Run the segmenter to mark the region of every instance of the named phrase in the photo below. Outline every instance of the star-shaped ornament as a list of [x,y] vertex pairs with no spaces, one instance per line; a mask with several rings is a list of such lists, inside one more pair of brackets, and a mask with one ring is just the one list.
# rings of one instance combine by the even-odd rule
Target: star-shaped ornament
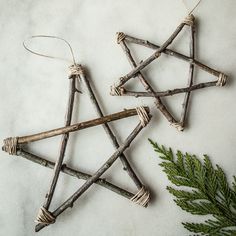
[[[140,107],[132,109],[126,109],[123,111],[104,116],[98,101],[82,66],[78,64],[75,64],[70,67],[71,70],[71,74],[69,78],[70,83],[70,87],[68,107],[66,114],[66,122],[64,127],[57,128],[39,133],[18,137],[11,137],[4,140],[4,145],[2,149],[12,155],[22,156],[23,157],[34,162],[54,169],[54,172],[49,189],[45,197],[44,204],[40,208],[36,220],[37,224],[35,230],[38,231],[51,224],[55,223],[57,217],[67,209],[73,206],[74,202],[87,190],[94,184],[96,183],[117,193],[146,208],[150,199],[150,194],[148,190],[137,176],[130,164],[124,152],[131,144],[136,137],[149,122],[151,117],[148,107]],[[107,135],[116,150],[99,169],[92,175],[70,168],[64,164],[64,158],[70,133],[93,127],[98,125],[102,125]],[[49,208],[53,198],[59,175],[62,172],[85,180],[85,182],[72,195],[53,211],[49,210]],[[75,95],[79,90],[76,85],[76,81],[82,84],[93,104],[98,117],[98,118],[74,124],[71,123],[75,98]],[[62,137],[59,155],[55,163],[49,161],[24,150],[25,145],[29,146],[30,143],[49,138],[52,138],[59,135],[63,136]],[[136,194],[133,194],[101,178],[100,178],[114,163],[119,158],[121,161],[124,169],[128,174],[138,189]],[[123,119],[134,116],[138,116],[139,120],[138,124],[122,144],[119,144],[116,137],[113,132],[108,123],[114,121]]]
[[[195,17],[191,14],[186,17],[180,24],[169,38],[160,46],[157,45],[146,40],[139,39],[125,34],[121,32],[117,33],[117,42],[122,48],[130,64],[133,69],[127,74],[121,77],[117,83],[111,87],[111,95],[116,96],[124,96],[147,97],[153,97],[155,101],[156,106],[166,118],[169,122],[169,123],[180,131],[184,130],[186,123],[188,105],[191,92],[195,90],[213,86],[225,86],[228,77],[223,73],[208,66],[195,59],[195,39],[194,35],[196,26],[195,21]],[[141,71],[148,66],[148,65],[159,58],[163,53],[189,63],[189,75],[187,87],[163,91],[155,91],[149,81],[145,77]],[[187,56],[168,48],[183,29],[185,27],[189,27],[190,31],[190,55]],[[172,96],[180,93],[185,93],[180,120],[175,119],[174,117],[163,102],[163,97]],[[128,43],[133,43],[155,50],[155,52],[149,57],[140,63],[136,62],[128,46]],[[218,78],[217,80],[209,82],[194,84],[194,68],[196,67]],[[137,79],[137,77],[144,87],[147,92],[139,92],[127,90],[124,85],[131,79]]]

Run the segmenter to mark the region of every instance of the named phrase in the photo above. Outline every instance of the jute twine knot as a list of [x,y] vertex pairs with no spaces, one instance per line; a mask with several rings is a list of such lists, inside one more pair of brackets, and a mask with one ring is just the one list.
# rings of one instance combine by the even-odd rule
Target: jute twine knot
[[81,64],[74,64],[69,67],[70,73],[70,78],[73,76],[78,76],[83,75],[84,77],[85,73],[85,70]]
[[46,225],[53,224],[55,222],[55,218],[52,214],[52,213],[47,210],[43,207],[42,206],[39,210],[38,214],[36,218],[35,223],[45,224]]
[[194,25],[195,18],[193,14],[189,15],[183,20],[183,23],[187,25],[192,26]]
[[225,85],[227,81],[228,77],[228,76],[223,73],[220,73],[218,80],[216,84],[216,86],[220,86],[221,87]]
[[115,96],[122,96],[124,89],[121,87],[117,87],[114,85],[110,87],[110,95]]
[[150,120],[150,117],[143,106],[139,107],[137,107],[136,110],[139,117],[141,123],[144,128],[149,122]]
[[117,32],[117,43],[120,44],[120,42],[124,40],[126,36],[123,32]]
[[177,123],[171,123],[171,125],[177,129],[179,131],[183,131],[184,129],[184,128],[181,124]]
[[144,207],[146,207],[148,204],[150,200],[150,193],[143,185],[142,187],[130,200],[135,203]]
[[17,153],[17,147],[18,141],[18,137],[10,137],[3,140],[4,144],[2,148],[2,150],[10,154],[11,155],[16,155]]

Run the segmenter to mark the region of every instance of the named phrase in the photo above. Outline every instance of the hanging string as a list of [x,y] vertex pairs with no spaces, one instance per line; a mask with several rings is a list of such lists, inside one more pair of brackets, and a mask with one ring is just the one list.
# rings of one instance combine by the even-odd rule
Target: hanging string
[[[31,53],[39,56],[48,58],[61,60],[70,62],[70,63],[72,62],[75,66],[76,64],[74,55],[73,50],[69,42],[62,38],[56,36],[44,35],[34,35],[32,36],[27,39],[23,41],[23,47],[28,51]],[[26,45],[26,41],[31,39],[35,39],[33,38],[46,38],[57,39],[63,41],[69,48],[71,54],[72,60],[72,61],[61,57],[53,56],[40,53],[31,49],[27,46]]]
[[[66,61],[70,63],[72,63],[73,64],[69,66],[70,74],[69,78],[73,78],[74,75],[78,80],[78,84],[79,82],[79,75],[84,75],[85,72],[84,71],[83,67],[79,64],[76,63],[74,53],[72,48],[69,42],[66,40],[57,36],[45,35],[34,35],[23,41],[23,46],[26,50],[35,55],[48,58],[61,60]],[[27,46],[26,45],[26,41],[35,38],[47,38],[60,40],[64,42],[69,48],[71,55],[72,60],[67,59],[63,57],[54,56],[40,53],[31,49]]]
[[182,0],[182,1],[188,12],[188,15],[191,15],[196,9],[200,4],[202,0],[199,0],[196,5],[191,9],[193,10],[189,10],[189,8],[186,3],[185,0]]

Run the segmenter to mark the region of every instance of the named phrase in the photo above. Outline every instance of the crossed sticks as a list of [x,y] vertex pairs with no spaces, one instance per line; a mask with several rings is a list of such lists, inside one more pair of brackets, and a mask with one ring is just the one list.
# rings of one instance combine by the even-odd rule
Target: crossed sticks
[[[71,71],[71,74],[69,78],[70,82],[69,100],[67,109],[65,126],[35,134],[19,137],[13,137],[5,139],[2,149],[10,154],[20,156],[39,164],[53,169],[54,171],[53,177],[48,192],[45,197],[45,201],[36,218],[37,224],[35,230],[38,231],[50,224],[54,223],[57,217],[68,208],[73,206],[73,204],[92,184],[96,183],[113,191],[121,195],[142,206],[146,207],[150,199],[150,194],[146,187],[141,182],[132,168],[124,154],[124,152],[139,133],[149,122],[151,118],[148,107],[139,107],[135,109],[127,109],[123,111],[109,115],[104,116],[89,81],[86,77],[84,68],[80,64],[75,64],[70,67]],[[69,138],[69,133],[96,126],[98,125],[102,125],[112,143],[116,150],[112,156],[92,175],[87,174],[66,166],[63,162],[67,145]],[[91,101],[99,117],[95,119],[75,124],[71,124],[71,120],[73,111],[75,93],[80,91],[76,87],[76,81],[81,81],[84,85]],[[53,212],[49,211],[50,204],[52,200],[60,172],[63,172],[72,176],[86,180],[83,185]],[[60,149],[59,156],[56,163],[51,162],[26,151],[22,148],[22,145],[48,138],[54,137],[58,135],[62,135],[62,139]],[[138,192],[133,194],[105,180],[100,178],[103,173],[108,170],[118,157],[121,161],[125,170],[138,188]],[[133,116],[139,116],[140,122],[127,138],[124,143],[120,145],[108,124],[110,122],[130,117]]]
[[[124,96],[147,97],[153,97],[155,101],[156,106],[171,124],[180,131],[183,131],[185,127],[188,105],[189,103],[190,93],[195,90],[213,86],[223,86],[226,84],[227,76],[223,73],[209,67],[200,62],[195,59],[195,19],[193,15],[188,15],[181,23],[163,45],[159,46],[152,43],[148,41],[129,36],[121,32],[117,34],[117,43],[120,45],[133,69],[127,74],[120,78],[118,82],[113,86],[111,86],[111,90],[110,94],[114,96]],[[160,57],[162,53],[172,56],[185,61],[189,63],[189,73],[188,86],[184,88],[179,88],[171,90],[163,91],[159,92],[155,91],[151,85],[144,76],[141,71],[147,66],[155,60]],[[187,56],[174,51],[167,48],[174,40],[184,27],[185,26],[190,27],[190,56]],[[162,97],[175,95],[179,93],[185,93],[185,97],[182,106],[182,110],[181,117],[178,122],[169,111],[162,101]],[[156,50],[153,54],[145,60],[138,64],[135,61],[132,55],[130,50],[127,45],[127,42],[133,43],[147,47]],[[216,81],[196,84],[193,84],[194,70],[195,66],[205,71],[218,78]],[[130,79],[138,77],[140,81],[143,85],[146,91],[147,92],[139,92],[126,90],[124,86]]]

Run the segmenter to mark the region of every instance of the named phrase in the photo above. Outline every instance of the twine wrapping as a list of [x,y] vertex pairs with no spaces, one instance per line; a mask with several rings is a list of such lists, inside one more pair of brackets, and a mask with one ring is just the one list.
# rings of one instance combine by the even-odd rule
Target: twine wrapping
[[120,44],[120,42],[124,40],[126,36],[123,32],[118,32],[117,35],[117,43]]
[[220,73],[218,80],[216,84],[216,86],[220,86],[221,87],[225,85],[227,81],[228,78],[227,75],[223,74],[225,73]]
[[184,128],[181,124],[177,123],[171,123],[171,125],[177,129],[179,131],[183,131],[184,129]]
[[123,89],[119,87],[117,87],[114,85],[110,87],[110,95],[115,96],[122,96],[122,93]]
[[193,26],[194,24],[195,19],[194,15],[190,14],[192,15],[188,15],[183,21],[183,23],[189,26]]
[[18,137],[11,137],[4,139],[4,146],[3,144],[2,150],[10,154],[11,155],[16,155],[17,151]]
[[137,107],[136,110],[139,117],[141,123],[144,128],[149,122],[150,120],[150,118],[144,107],[140,106],[142,107]]
[[46,224],[46,225],[53,224],[55,222],[55,218],[52,214],[52,213],[47,210],[43,207],[42,206],[39,210],[38,214],[36,218],[35,223]]
[[82,66],[81,64],[74,64],[69,67],[70,73],[70,78],[73,76],[78,76],[83,75],[84,77],[85,73],[85,70]]
[[144,207],[146,207],[148,204],[150,200],[150,193],[143,185],[142,187],[130,200],[135,203]]

